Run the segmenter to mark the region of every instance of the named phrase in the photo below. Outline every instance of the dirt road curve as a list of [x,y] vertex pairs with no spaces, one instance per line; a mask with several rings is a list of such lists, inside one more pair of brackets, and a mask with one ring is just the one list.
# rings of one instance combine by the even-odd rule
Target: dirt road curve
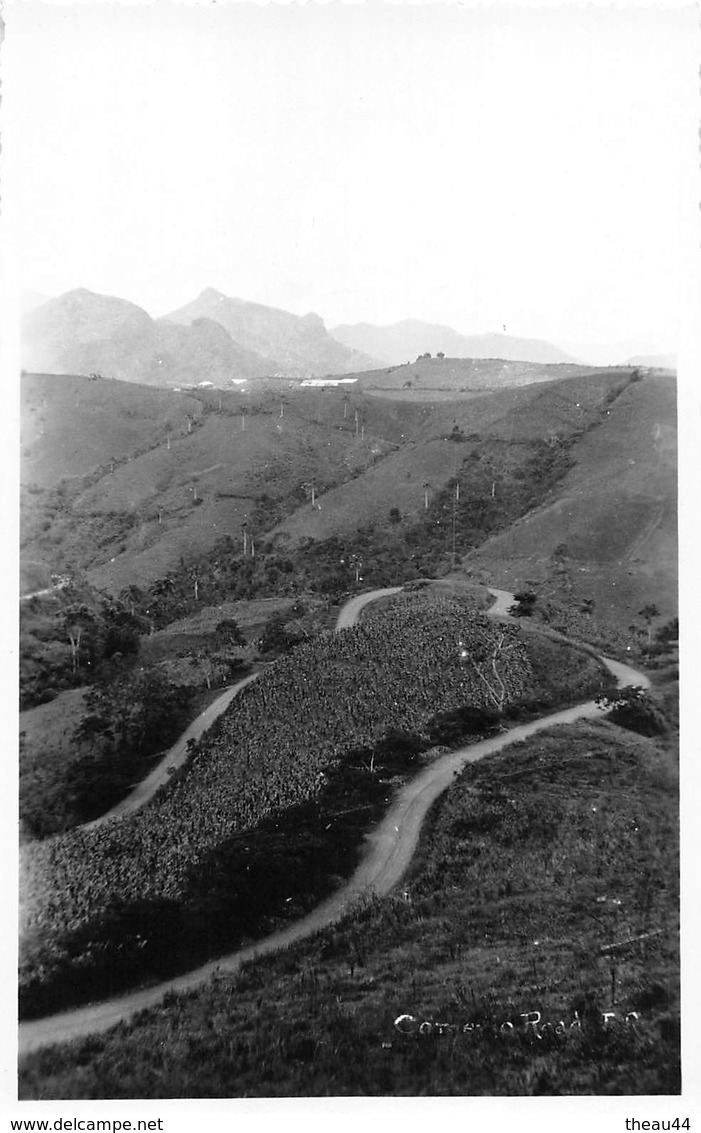
[[[365,839],[365,849],[361,863],[348,883],[304,918],[252,946],[211,962],[195,970],[160,984],[93,1005],[22,1024],[19,1029],[19,1055],[56,1043],[62,1043],[106,1030],[142,1009],[158,1003],[167,992],[183,992],[193,989],[216,974],[234,973],[248,960],[283,948],[308,936],[339,919],[365,894],[387,895],[406,870],[417,845],[422,822],[431,804],[450,784],[454,776],[462,767],[551,726],[599,716],[600,711],[593,701],[533,720],[489,739],[448,754],[426,768],[401,790],[386,817]],[[364,606],[382,596],[398,592],[398,587],[366,594],[353,599],[341,610],[337,630],[353,624]],[[602,658],[621,686],[632,684],[647,686],[649,682],[644,675],[621,663]],[[513,604],[513,596],[503,591],[491,590],[498,600],[489,612],[494,616],[502,616],[506,602]]]
[[187,757],[187,744],[192,739],[198,739],[226,709],[238,692],[258,676],[258,673],[253,673],[228,688],[207,707],[188,727],[175,744],[149,775],[124,799],[103,815],[96,819],[83,825],[82,829],[90,829],[99,826],[113,818],[121,817],[142,807],[169,778],[173,770],[181,765]]
[[515,602],[515,598],[513,594],[501,589],[488,587],[488,590],[496,599],[495,603],[491,606],[488,612],[491,616],[507,616],[510,608]]
[[[260,673],[253,673],[228,688],[207,707],[189,726],[150,774],[125,798],[102,816],[83,825],[83,829],[95,828],[114,818],[121,817],[140,808],[166,783],[174,770],[186,761],[188,741],[199,738],[227,708],[236,695],[247,685],[258,677]],[[395,587],[363,594],[349,600],[340,611],[335,627],[336,631],[353,626],[364,607],[379,598],[399,592],[402,587]]]

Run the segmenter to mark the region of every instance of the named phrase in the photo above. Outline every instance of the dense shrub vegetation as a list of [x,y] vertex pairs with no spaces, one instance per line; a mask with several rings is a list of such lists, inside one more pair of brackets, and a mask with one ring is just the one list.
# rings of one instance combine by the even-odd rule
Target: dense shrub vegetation
[[[424,829],[418,854],[400,892],[357,909],[339,924],[281,954],[247,964],[236,977],[221,976],[189,995],[172,996],[113,1031],[29,1056],[20,1070],[21,1097],[55,1099],[371,1095],[651,1095],[679,1093],[678,833],[676,779],[671,752],[600,722],[558,728],[464,770],[454,787],[438,801]],[[453,1025],[454,1032],[401,1035],[393,1021],[403,1014]],[[554,1028],[525,1031],[521,1014],[537,1014]],[[567,1029],[564,1040],[552,1034],[561,1018]],[[505,1020],[514,1023],[513,1035],[500,1030]],[[603,1011],[617,1016],[604,1025]]]
[[[447,601],[429,606],[418,599],[339,636],[323,635],[275,662],[254,684],[246,688],[200,744],[188,767],[145,810],[92,831],[80,830],[24,849],[24,987],[52,982],[68,963],[80,972],[108,966],[112,951],[132,951],[144,961],[152,959],[147,935],[133,930],[131,906],[145,901],[158,908],[161,923],[166,911],[153,903],[193,901],[209,869],[218,868],[212,857],[237,831],[250,830],[268,816],[312,799],[324,788],[327,773],[351,751],[376,744],[391,728],[420,732],[435,713],[468,703],[501,708],[524,692],[530,671],[527,654],[514,629],[496,626],[484,618],[469,618],[459,605]],[[104,923],[110,917],[121,926],[105,940]],[[459,640],[469,649],[469,662],[459,657]],[[314,729],[318,720],[325,721],[321,735]]]
[[[511,707],[517,715],[602,691],[607,683],[594,659],[534,637],[526,646],[518,629],[496,625],[447,599],[403,598],[365,624],[336,636],[325,634],[280,659],[245,690],[194,750],[190,764],[141,812],[93,831],[80,831],[25,849],[26,892],[23,999],[27,1013],[41,1013],[73,997],[94,994],[149,974],[162,974],[247,937],[260,935],[275,913],[295,914],[351,872],[362,831],[387,802],[391,778],[409,770],[417,753],[433,745],[487,733]],[[323,735],[315,734],[314,721],[325,720]]]
[[657,736],[665,734],[669,729],[669,722],[666,718],[662,705],[658,703],[654,695],[639,687],[628,686],[599,699],[600,706],[607,711],[609,719],[620,726],[645,736]]
[[139,617],[124,603],[101,594],[85,582],[71,582],[50,596],[33,598],[22,604],[20,610],[20,705],[22,709],[48,701],[60,691],[90,682],[109,680],[113,674],[123,672],[138,651],[140,634],[148,627],[148,623]]

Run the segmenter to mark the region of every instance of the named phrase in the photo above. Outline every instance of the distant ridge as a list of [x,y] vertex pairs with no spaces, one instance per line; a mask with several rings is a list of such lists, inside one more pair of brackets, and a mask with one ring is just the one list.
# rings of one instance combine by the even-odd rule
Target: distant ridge
[[280,309],[231,297],[213,288],[207,288],[192,302],[165,316],[169,321],[188,324],[197,318],[205,317],[219,323],[237,343],[266,359],[275,360],[275,371],[287,376],[306,377],[345,373],[377,367],[377,359],[343,344],[330,335],[320,317],[312,312],[302,317]]
[[664,353],[666,354],[644,355],[637,355],[627,360],[625,365],[634,366],[640,366],[649,368],[666,369],[676,371],[677,367],[677,356],[673,353]]
[[405,320],[386,326],[378,326],[366,323],[333,327],[331,333],[338,341],[352,348],[374,356],[391,365],[397,365],[410,361],[427,352],[434,354],[441,352],[451,358],[491,358],[547,364],[573,363],[575,359],[549,343],[536,339],[521,338],[502,334],[491,334],[471,336],[462,335],[449,327],[415,320]]
[[30,372],[87,374],[98,372],[104,376],[132,382],[164,386],[197,384],[206,381],[225,388],[233,380],[269,377],[308,378],[368,370],[377,366],[377,361],[336,341],[327,331],[320,316],[311,313],[303,316],[230,297],[209,287],[188,305],[155,320],[142,308],[123,299],[78,288],[30,309],[22,319],[22,368]]
[[77,289],[49,301],[28,314],[22,321],[22,364],[24,369],[37,372],[87,374],[98,372],[104,376],[138,383],[164,386],[206,380],[224,386],[232,379],[267,375],[271,369],[269,361],[235,343],[220,325],[212,320],[196,319],[188,326],[151,318],[145,310],[123,299],[97,294],[85,289]]

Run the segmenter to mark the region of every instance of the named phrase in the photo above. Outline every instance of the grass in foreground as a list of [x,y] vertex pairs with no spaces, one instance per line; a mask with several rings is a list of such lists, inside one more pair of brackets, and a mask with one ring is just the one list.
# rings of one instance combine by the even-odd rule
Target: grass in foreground
[[[559,728],[468,768],[433,809],[411,872],[395,897],[369,903],[339,925],[283,954],[247,965],[237,977],[220,978],[188,996],[173,996],[106,1035],[27,1057],[20,1076],[22,1098],[57,1099],[357,1095],[503,1095],[672,1094],[679,1091],[677,786],[672,750],[599,721]],[[583,1023],[562,1038],[523,1036],[520,1014],[537,1011],[547,1020]],[[392,1024],[402,1013],[455,1025],[453,1033],[402,1036]],[[499,1032],[505,1020],[517,1025],[511,1036]],[[601,1013],[613,1010],[618,1018],[604,1026]],[[622,1018],[632,1010],[640,1016],[624,1027]]]

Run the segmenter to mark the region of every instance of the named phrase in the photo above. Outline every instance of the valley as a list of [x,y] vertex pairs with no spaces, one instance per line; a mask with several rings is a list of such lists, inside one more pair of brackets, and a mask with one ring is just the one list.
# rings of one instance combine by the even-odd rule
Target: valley
[[[669,768],[674,749],[676,656],[674,382],[665,372],[515,364],[510,371],[467,361],[456,380],[491,381],[488,389],[458,387],[424,360],[408,382],[370,371],[352,386],[316,389],[263,379],[246,393],[206,389],[175,391],[80,376],[26,375],[23,379],[23,535],[21,800],[24,814],[21,1000],[25,1097],[93,1096],[87,1070],[80,1086],[56,1041],[122,1023],[122,1038],[84,1039],[96,1051],[141,1041],[139,1009],[150,1003],[157,1019],[176,1002],[162,995],[194,988],[193,1006],[227,980],[244,987],[264,951],[291,945],[312,955],[340,915],[338,934],[363,935],[362,918],[396,908],[398,882],[423,867],[422,816],[455,796],[454,777],[475,761],[542,732],[557,767],[559,726],[600,746],[603,710],[620,714],[615,685],[653,686],[635,708],[645,735],[634,755]],[[410,1048],[382,1082],[401,1094]],[[584,979],[590,1003],[605,987],[593,969]],[[413,796],[423,801],[410,822],[396,817]],[[484,1091],[514,1091],[521,1070]],[[341,1080],[325,1070],[318,1093]],[[240,1070],[243,1094],[259,1088]],[[507,588],[488,619],[496,585]],[[616,679],[595,656],[612,656]],[[664,953],[672,980],[674,940]],[[667,1007],[677,1001],[666,975]]]
[[10,1129],[157,1128],[168,1133],[228,1133],[249,1122],[271,1127],[301,1108],[308,1132],[365,1118],[505,1131],[535,1117],[540,1133],[652,1126],[689,1130],[693,1119],[693,914],[686,908],[680,816],[692,814],[694,759],[688,757],[687,605],[680,648],[680,474],[697,419],[686,383],[697,361],[696,228],[698,22],[687,4],[340,3],[34,3],[7,4],[4,87],[12,127],[4,137],[3,358],[18,405],[18,640],[7,645],[19,678],[17,779],[6,793],[18,857],[8,867],[11,977],[5,1111]]

